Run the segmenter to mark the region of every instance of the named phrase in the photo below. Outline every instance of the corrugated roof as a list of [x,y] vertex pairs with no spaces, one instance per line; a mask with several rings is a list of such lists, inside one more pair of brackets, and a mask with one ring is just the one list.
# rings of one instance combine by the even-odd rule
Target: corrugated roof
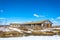
[[51,21],[47,20],[40,20],[42,21],[37,21],[27,22],[23,24],[35,24],[42,23],[48,21],[51,23],[53,23]]

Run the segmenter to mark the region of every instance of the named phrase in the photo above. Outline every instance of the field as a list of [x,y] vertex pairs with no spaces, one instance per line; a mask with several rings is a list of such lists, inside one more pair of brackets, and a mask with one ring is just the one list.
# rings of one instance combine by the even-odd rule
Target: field
[[4,28],[2,32],[0,29],[0,37],[3,38],[13,37],[17,37],[30,36],[50,36],[59,35],[60,37],[60,28],[50,28],[37,30],[36,29],[34,30],[30,29],[30,30],[25,29],[21,30],[17,28],[6,28],[5,30]]

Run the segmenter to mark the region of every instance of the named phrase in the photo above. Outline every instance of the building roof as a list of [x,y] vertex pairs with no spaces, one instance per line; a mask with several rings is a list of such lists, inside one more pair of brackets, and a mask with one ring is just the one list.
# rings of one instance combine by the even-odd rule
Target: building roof
[[37,24],[49,21],[52,25],[52,22],[48,20],[42,20],[40,21],[35,21],[23,23],[24,24]]

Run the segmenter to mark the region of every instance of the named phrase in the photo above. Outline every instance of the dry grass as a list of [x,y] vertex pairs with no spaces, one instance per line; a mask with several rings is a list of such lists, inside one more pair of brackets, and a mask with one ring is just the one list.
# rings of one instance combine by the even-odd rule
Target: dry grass
[[22,36],[24,35],[20,33],[15,31],[10,31],[12,32],[4,32],[0,33],[0,37],[13,37]]
[[[24,36],[22,35],[27,36],[34,35],[35,36],[36,35],[40,36],[38,35],[48,36],[55,35],[55,33],[52,31],[57,31],[56,34],[59,33],[57,34],[60,35],[60,30],[59,29],[55,29],[51,31],[42,32],[37,30],[39,30],[43,29],[38,26],[35,26],[35,27],[31,29],[35,30],[31,32],[33,33],[20,33],[16,31],[4,32],[0,31],[0,37],[13,37]],[[18,29],[26,31],[28,31],[28,28],[24,27],[19,27]]]
[[59,37],[60,36],[60,32],[58,32]]
[[55,34],[52,32],[40,32],[38,31],[34,32],[33,30],[32,34],[35,35],[47,35],[45,36],[49,35],[47,36],[51,35],[50,36]]
[[40,30],[43,29],[39,26],[36,26],[35,25],[34,30]]

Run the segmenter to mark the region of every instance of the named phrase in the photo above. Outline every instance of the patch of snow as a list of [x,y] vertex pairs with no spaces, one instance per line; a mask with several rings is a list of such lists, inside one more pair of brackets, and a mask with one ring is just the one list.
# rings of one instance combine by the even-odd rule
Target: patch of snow
[[11,31],[13,31],[9,29],[4,27],[1,27],[0,30],[1,31],[6,32]]
[[43,32],[47,31],[51,31],[52,30],[45,29],[43,30],[39,30]]
[[9,29],[14,30],[18,32],[23,33],[23,30],[22,30],[15,28],[9,27]]
[[60,29],[60,28],[51,28],[54,29]]
[[12,31],[10,30],[6,28],[7,29],[5,29],[1,31],[5,32]]
[[33,33],[30,31],[23,31],[27,33]]
[[33,29],[29,29],[27,30],[34,31]]
[[60,36],[29,36],[27,37],[18,37],[12,38],[14,37],[10,38],[0,38],[0,40],[60,40]]

